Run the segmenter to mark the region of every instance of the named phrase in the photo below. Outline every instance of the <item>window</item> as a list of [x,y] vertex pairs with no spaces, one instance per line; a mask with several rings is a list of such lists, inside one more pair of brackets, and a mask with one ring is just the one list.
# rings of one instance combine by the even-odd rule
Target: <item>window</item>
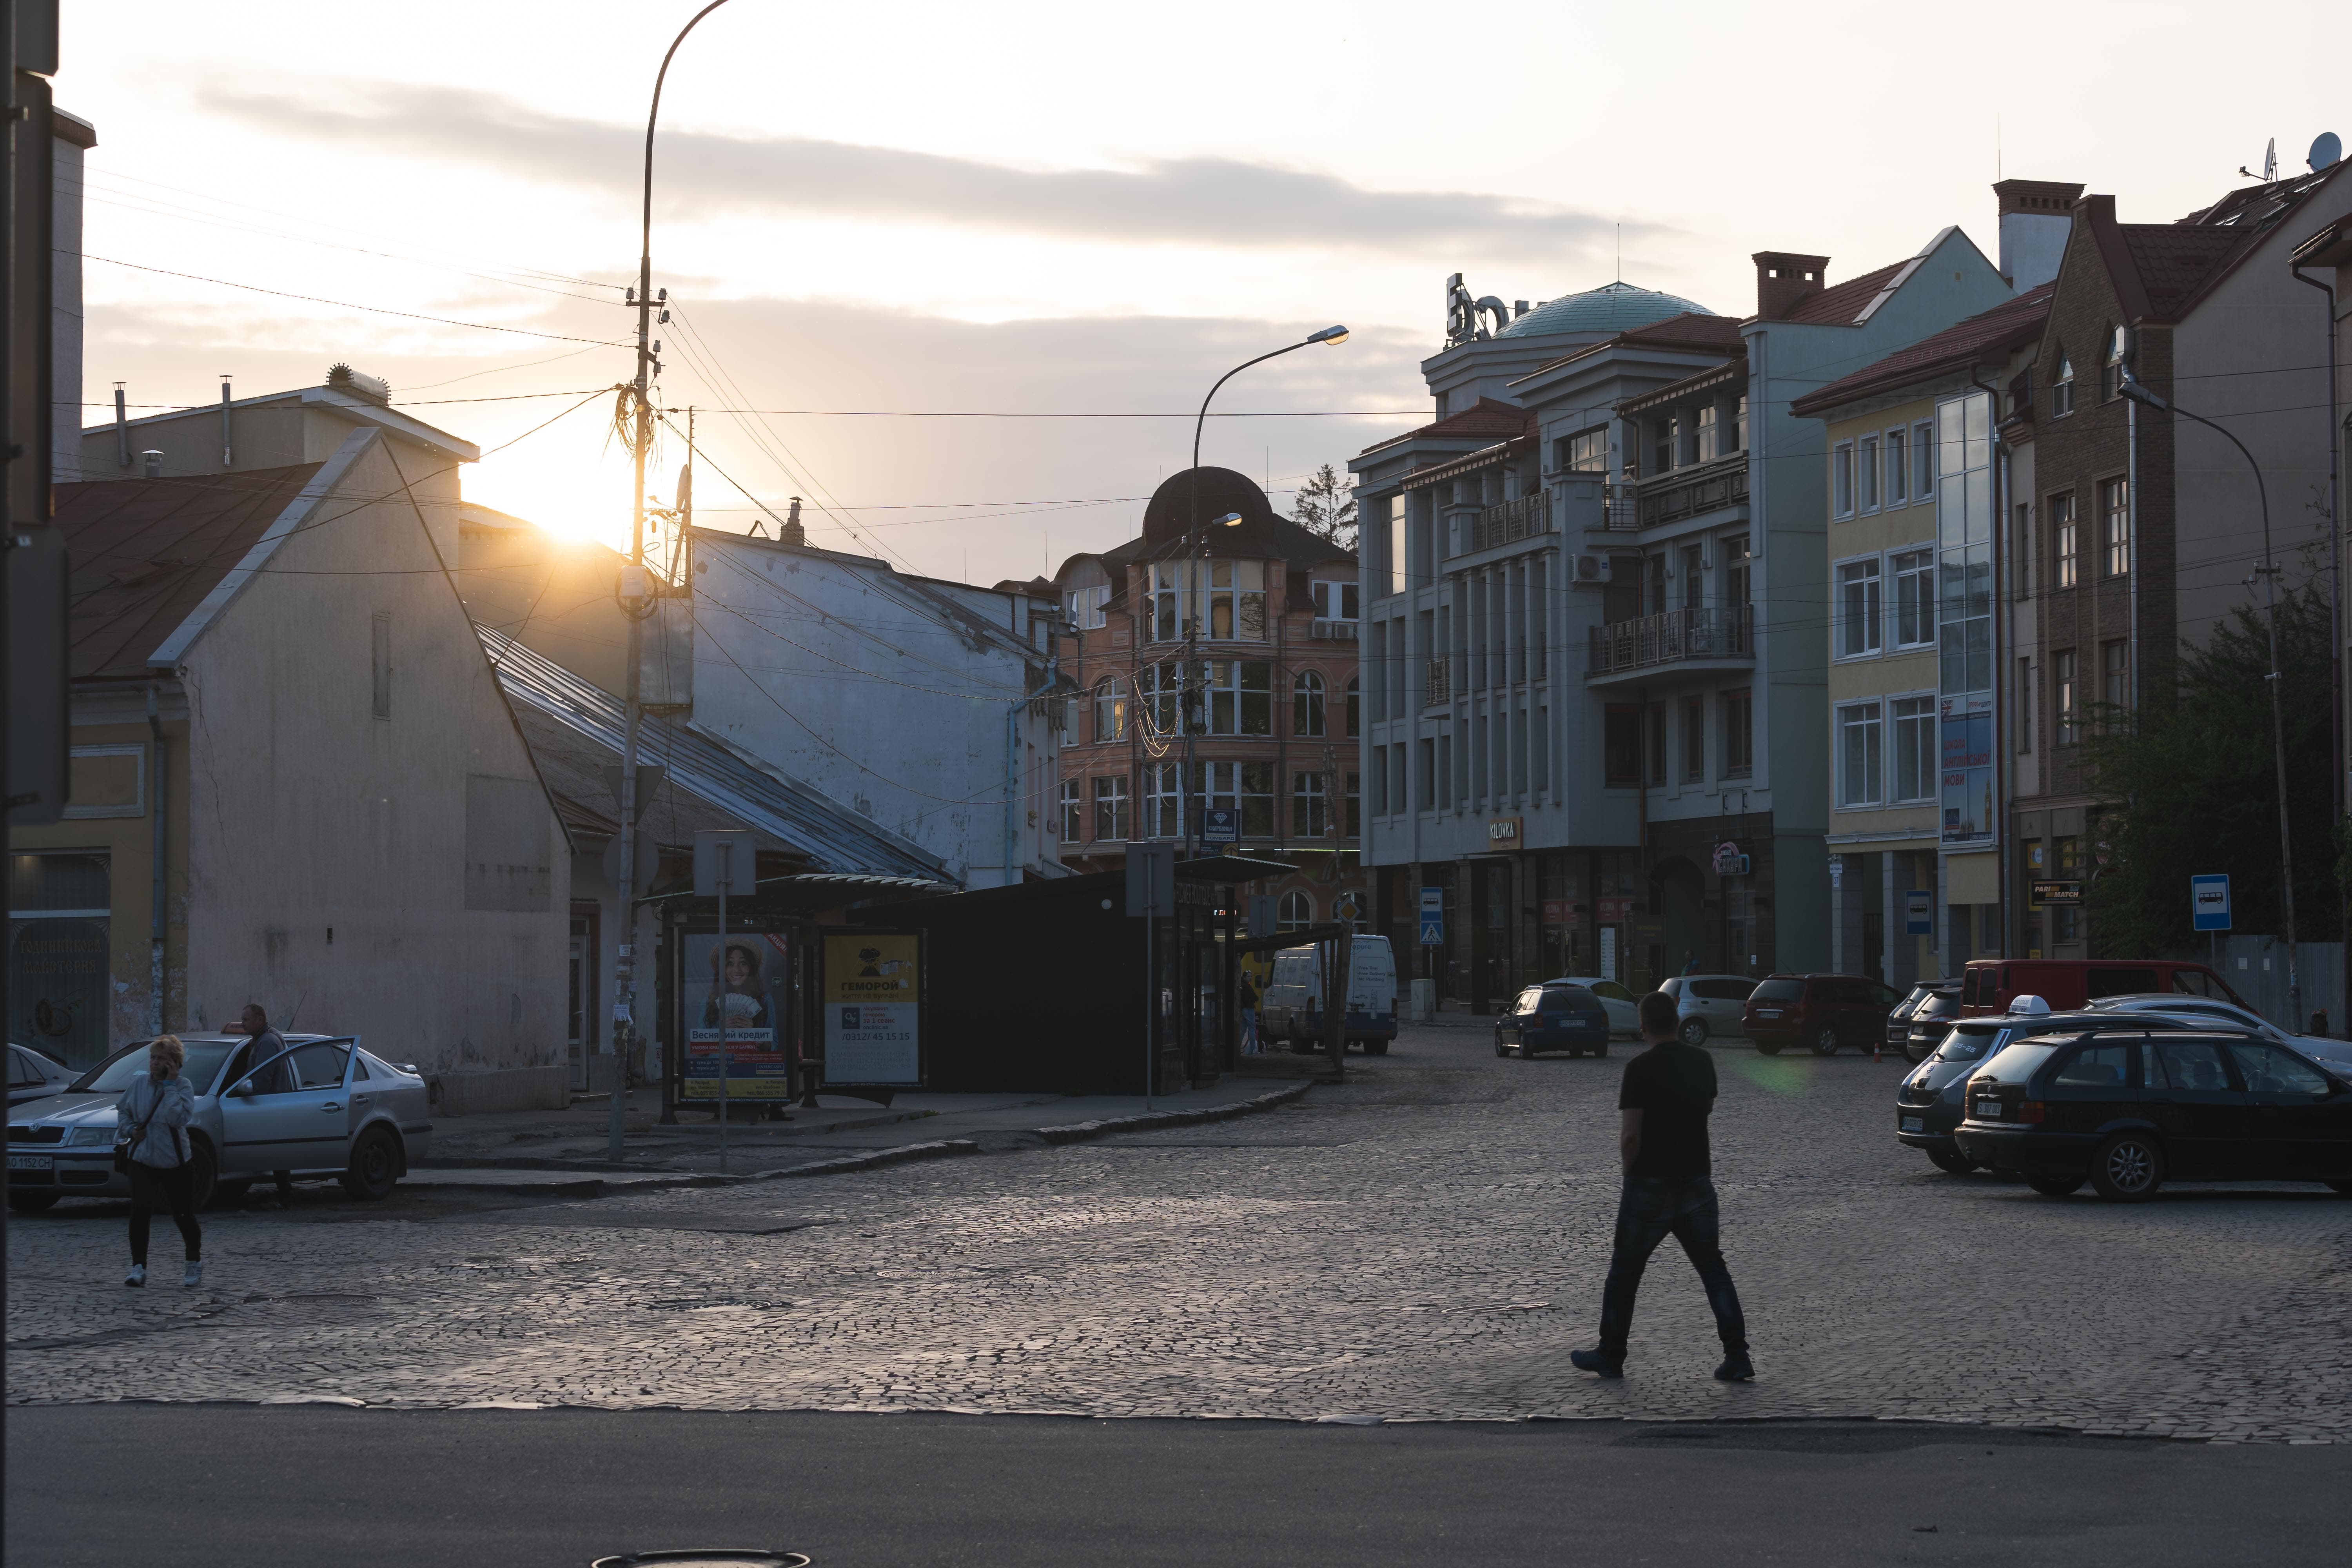
[[2103,363],[2101,386],[2103,400],[2113,400],[2121,395],[2123,368],[2128,345],[2128,331],[2124,326],[2110,328],[2107,338],[2107,346]]
[[1653,785],[1662,786],[1667,783],[1666,710],[1664,703],[1652,704],[1648,716],[1647,744],[1649,754],[1648,781]]
[[1192,804],[1193,809],[1228,809],[1237,811],[1241,834],[1253,837],[1272,837],[1275,832],[1274,790],[1276,778],[1275,766],[1271,762],[1211,762],[1198,764]]
[[1934,554],[1928,550],[1921,549],[1895,554],[1889,563],[1895,581],[1895,643],[1899,647],[1916,647],[1932,644],[1936,639]]
[[1329,822],[1326,795],[1325,774],[1315,771],[1301,771],[1294,774],[1293,806],[1291,834],[1297,837],[1321,837],[1328,831]]
[[2058,369],[2051,388],[2053,417],[2063,417],[2070,415],[2073,409],[2073,384],[2074,374],[2070,361],[2062,351]]
[[1881,584],[1879,561],[1874,559],[1843,563],[1837,569],[1838,591],[1838,653],[1843,658],[1877,653],[1881,647]]
[[1679,568],[1683,580],[1683,607],[1696,609],[1703,606],[1704,574],[1704,553],[1701,545],[1692,544],[1681,548]]
[[2016,576],[2015,588],[2018,598],[2029,597],[2033,590],[2033,567],[2035,560],[2032,530],[2032,509],[2030,502],[2019,502],[2014,508],[2013,535],[2011,559],[2015,563]]
[[1665,473],[1677,466],[1677,452],[1680,443],[1680,430],[1678,417],[1666,414],[1654,422],[1654,461],[1653,473]]
[[2103,482],[2099,486],[2103,547],[2102,572],[2106,576],[2124,576],[2130,569],[2130,509],[2127,479],[2119,478]]
[[1079,783],[1075,779],[1063,779],[1058,785],[1059,838],[1066,843],[1077,843],[1082,837],[1083,823]]
[[1747,776],[1752,772],[1752,699],[1749,688],[1726,691],[1722,696],[1724,777]]
[[1748,396],[1743,393],[1738,397],[1735,407],[1734,433],[1735,438],[1734,451],[1745,451],[1748,447]]
[[1345,693],[1345,737],[1350,739],[1359,738],[1360,731],[1361,695],[1360,676],[1350,676]]
[[2072,649],[2052,654],[2056,727],[2055,744],[2071,745],[2077,743],[2079,715],[2077,706],[2075,655]]
[[1064,609],[1072,629],[1083,630],[1102,628],[1107,623],[1107,607],[1110,595],[1110,584],[1106,584],[1074,589],[1064,596]]
[[1642,771],[1641,742],[1642,715],[1637,708],[1611,706],[1604,713],[1604,782],[1609,786],[1635,786],[1641,783]]
[[1118,677],[1106,677],[1094,687],[1094,740],[1098,742],[1123,741],[1126,737],[1127,704],[1123,684]]
[[372,635],[373,713],[375,718],[388,720],[391,716],[392,689],[391,685],[392,669],[390,643],[392,617],[390,612],[377,612],[373,616]]
[[1703,697],[1691,697],[1685,700],[1683,735],[1684,777],[1686,782],[1703,782],[1706,777],[1706,704]]
[[1570,471],[1602,473],[1607,469],[1608,447],[1608,430],[1606,425],[1573,434],[1566,438],[1566,458],[1562,466]]
[[1181,767],[1177,762],[1147,764],[1144,773],[1145,835],[1151,837],[1176,837],[1181,836]]
[[1181,661],[1170,660],[1150,666],[1142,672],[1139,707],[1147,738],[1153,734],[1171,736],[1181,733],[1183,677]]
[[1891,705],[1894,754],[1891,799],[1901,801],[1923,801],[1935,796],[1938,781],[1937,735],[1936,701],[1931,696],[1895,699]]
[[2248,1093],[2297,1095],[2318,1099],[2331,1092],[2327,1079],[2319,1070],[2284,1049],[2267,1043],[2232,1040],[2228,1044]]
[[1207,660],[1202,663],[1204,682],[1202,697],[1204,727],[1201,732],[1215,735],[1268,736],[1272,733],[1271,707],[1271,665],[1264,661]]
[[1832,453],[1832,515],[1843,518],[1853,515],[1854,508],[1854,451],[1851,443],[1843,443],[1835,447]]
[[1700,407],[1696,416],[1696,458],[1700,463],[1710,462],[1721,455],[1718,408],[1710,403]]
[[1648,614],[1663,614],[1666,608],[1665,555],[1661,552],[1646,556],[1644,563],[1644,577],[1647,590]]
[[1889,507],[1904,504],[1907,497],[1906,448],[1906,434],[1902,428],[1886,431],[1885,437],[1885,504]]
[[1295,736],[1320,738],[1326,734],[1326,693],[1324,678],[1318,671],[1307,670],[1299,673],[1294,679],[1293,700],[1293,732]]
[[1150,567],[1151,640],[1163,642],[1185,640],[1193,616],[1192,587],[1196,579],[1205,600],[1205,617],[1199,626],[1199,636],[1211,640],[1265,640],[1265,562],[1255,560],[1217,560],[1193,563],[1191,572],[1183,562],[1161,562]]
[[1727,537],[1722,544],[1726,561],[1723,602],[1727,607],[1745,607],[1749,602],[1748,584],[1751,561],[1748,549],[1748,536],[1740,534]]
[[2121,709],[2130,706],[2128,645],[2126,640],[2117,639],[2102,644],[2103,700],[2112,708]]
[[1937,475],[1936,428],[1933,421],[1922,421],[1913,427],[1911,468],[1916,496],[1923,500],[1935,494]]
[[2035,733],[2035,696],[2032,658],[2021,656],[2018,661],[2016,703],[2017,749],[2021,754],[2032,752]]
[[1093,780],[1095,823],[1094,837],[1098,840],[1123,841],[1129,837],[1129,778],[1120,776],[1098,777]]
[[1346,801],[1342,834],[1346,838],[1358,839],[1361,838],[1362,784],[1360,772],[1349,772],[1345,774]]
[[2128,1059],[2135,1047],[2130,1044],[2118,1043],[2084,1047],[2058,1069],[2053,1079],[2054,1085],[2072,1087],[2123,1088],[2126,1082]]
[[1315,911],[1311,898],[1305,891],[1295,889],[1283,895],[1278,910],[1278,925],[1283,931],[1299,930],[1314,923]]
[[1409,496],[1401,494],[1387,499],[1386,505],[1388,509],[1386,592],[1391,595],[1403,594],[1410,585],[1408,579],[1408,520]]
[[2223,1059],[2221,1046],[2217,1042],[2157,1039],[2149,1042],[2161,1081],[2148,1085],[2178,1091],[2202,1092],[2230,1092],[2232,1088]]
[[1423,811],[1435,809],[1438,804],[1437,781],[1438,773],[1435,738],[1423,738],[1418,742],[1417,808]]
[[1859,510],[1873,512],[1879,508],[1879,442],[1876,437],[1867,437],[1861,441],[1856,460],[1859,500]]
[[2070,588],[2077,585],[2079,571],[2079,542],[2074,494],[2070,492],[2051,497],[2049,504],[2053,551],[2053,584],[2059,588]]
[[1874,805],[1879,803],[1883,739],[1881,709],[1876,702],[1841,707],[1838,710],[1839,751],[1838,804],[1844,807]]
[[1359,584],[1353,581],[1328,582],[1317,581],[1309,584],[1315,619],[1355,621],[1359,619]]

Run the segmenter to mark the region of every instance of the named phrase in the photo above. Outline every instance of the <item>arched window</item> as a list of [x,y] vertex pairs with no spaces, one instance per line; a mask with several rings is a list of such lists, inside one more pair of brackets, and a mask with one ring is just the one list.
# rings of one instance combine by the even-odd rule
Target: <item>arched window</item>
[[1094,688],[1094,740],[1097,742],[1115,742],[1124,740],[1126,732],[1126,697],[1122,682],[1116,677],[1106,677]]
[[1295,889],[1282,896],[1278,911],[1279,929],[1286,931],[1304,928],[1314,923],[1315,914],[1312,900],[1305,891]]
[[1360,677],[1351,675],[1346,687],[1345,708],[1345,736],[1351,739],[1359,737],[1360,718]]
[[1299,672],[1294,681],[1293,702],[1294,734],[1302,737],[1323,737],[1326,733],[1326,684],[1321,674],[1312,669]]
[[2074,373],[2070,359],[2062,349],[2057,371],[2053,380],[2052,390],[2052,413],[2053,417],[2068,416],[2073,411],[2073,389]]

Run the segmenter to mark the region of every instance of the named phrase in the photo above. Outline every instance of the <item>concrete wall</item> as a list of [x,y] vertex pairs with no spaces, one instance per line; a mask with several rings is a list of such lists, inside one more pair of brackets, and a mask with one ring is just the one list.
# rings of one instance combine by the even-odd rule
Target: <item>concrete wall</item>
[[[435,1072],[557,1064],[564,1060],[570,865],[563,835],[451,584],[440,572],[382,436],[362,431],[342,449],[349,467],[315,514],[321,525],[290,534],[186,654],[180,674],[192,707],[186,1026],[216,1028],[257,999],[280,1026],[359,1032],[377,1049]],[[389,615],[393,672],[389,717],[374,714],[373,630],[376,615]]]

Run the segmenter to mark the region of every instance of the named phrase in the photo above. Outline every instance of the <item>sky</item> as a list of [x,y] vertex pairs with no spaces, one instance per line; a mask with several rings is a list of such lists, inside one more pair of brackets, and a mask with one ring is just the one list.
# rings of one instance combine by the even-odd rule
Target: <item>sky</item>
[[[1258,478],[1285,512],[1304,477],[1429,418],[1418,363],[1442,345],[1447,275],[1507,300],[1552,299],[1622,278],[1738,316],[1753,311],[1755,250],[1829,254],[1831,282],[1907,256],[1951,223],[1997,255],[1991,182],[2000,175],[2084,182],[2130,221],[2165,221],[2211,203],[2275,140],[2287,174],[2323,130],[2352,135],[2352,15],[2338,4],[2043,5],[2027,26],[1986,13],[1824,3],[1796,13],[1740,5],[1266,4],[821,6],[728,0],[677,48],[655,147],[654,282],[671,295],[657,395],[696,434],[695,521],[738,530],[801,495],[813,542],[951,579],[1026,578],[1133,536],[1150,491],[1190,462],[1193,409],[1224,370],[1335,322],[1352,335],[1246,371],[1216,396],[1201,458]],[[569,534],[626,542],[632,484],[609,390],[630,376],[645,116],[660,57],[694,4],[409,0],[397,11],[245,0],[230,10],[140,0],[66,0],[58,102],[98,127],[87,164],[85,399],[169,407],[316,384],[336,360],[390,381],[397,405],[487,449],[463,478],[467,497]],[[668,500],[686,441],[666,434],[648,487]]]

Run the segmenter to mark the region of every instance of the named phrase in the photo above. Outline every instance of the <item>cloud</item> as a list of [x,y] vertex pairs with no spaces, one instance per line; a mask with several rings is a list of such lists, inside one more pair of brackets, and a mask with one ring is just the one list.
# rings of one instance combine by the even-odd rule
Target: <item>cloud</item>
[[[799,137],[738,137],[665,130],[656,147],[656,198],[670,211],[787,212],[966,226],[1096,241],[1244,247],[1411,250],[1497,257],[1601,258],[1617,236],[1613,221],[1559,205],[1477,193],[1374,191],[1324,174],[1223,158],[1154,159],[1128,169],[1030,170],[953,156]],[[482,164],[524,177],[635,193],[641,174],[642,132],[632,127],[552,115],[495,95],[432,87],[373,85],[352,89],[334,103],[204,88],[203,106],[284,133],[341,140]],[[1667,231],[1644,223],[1629,237],[1650,240]]]

